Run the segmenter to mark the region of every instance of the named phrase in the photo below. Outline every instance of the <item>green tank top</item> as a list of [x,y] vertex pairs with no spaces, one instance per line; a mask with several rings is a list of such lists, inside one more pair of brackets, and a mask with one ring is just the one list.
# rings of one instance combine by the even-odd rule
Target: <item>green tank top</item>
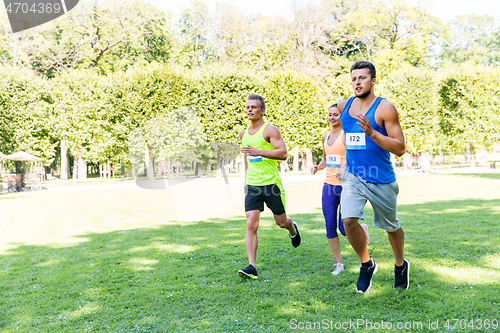
[[[277,166],[278,164],[277,160],[267,158],[260,156],[247,156],[247,168],[246,179],[248,185],[261,186],[275,184],[281,185],[281,180]],[[248,145],[261,150],[274,150],[274,147],[264,139],[263,134],[265,127],[270,123],[264,123],[258,131],[254,134],[250,135],[247,128],[242,139],[242,143],[245,148]]]

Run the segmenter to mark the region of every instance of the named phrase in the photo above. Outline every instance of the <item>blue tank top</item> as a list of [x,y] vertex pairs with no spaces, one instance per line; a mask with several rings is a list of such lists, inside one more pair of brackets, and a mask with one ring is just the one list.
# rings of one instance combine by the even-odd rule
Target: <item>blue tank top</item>
[[[382,148],[369,137],[364,135],[362,128],[357,124],[357,120],[349,114],[349,110],[355,97],[351,97],[346,104],[340,116],[341,125],[344,131],[344,136],[346,147],[346,171],[367,181],[373,183],[393,183],[396,179],[394,171],[390,158],[390,153]],[[376,100],[365,114],[373,129],[387,137],[386,128],[378,125],[375,120],[375,112],[382,99],[380,96]]]

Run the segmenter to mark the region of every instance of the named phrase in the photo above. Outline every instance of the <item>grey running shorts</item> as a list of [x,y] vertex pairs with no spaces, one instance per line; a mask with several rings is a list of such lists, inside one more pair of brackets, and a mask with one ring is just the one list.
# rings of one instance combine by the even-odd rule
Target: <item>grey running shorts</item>
[[365,215],[363,210],[368,199],[372,206],[374,214],[373,219],[373,226],[383,229],[389,232],[397,231],[400,227],[399,220],[397,216],[397,195],[400,191],[396,181],[387,184],[377,183],[371,183],[346,171],[341,178],[342,183],[341,210],[341,214],[343,219],[352,217],[364,219]]

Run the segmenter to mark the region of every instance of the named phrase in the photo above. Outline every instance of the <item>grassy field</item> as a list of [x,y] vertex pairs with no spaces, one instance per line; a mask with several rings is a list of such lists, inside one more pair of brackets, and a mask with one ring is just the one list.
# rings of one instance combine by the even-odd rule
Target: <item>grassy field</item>
[[[335,277],[330,275],[333,259],[327,244],[320,204],[322,176],[297,178],[285,182],[288,212],[299,224],[303,240],[299,248],[293,249],[286,233],[275,225],[269,212],[263,214],[259,235],[258,267],[259,279],[255,281],[241,280],[235,272],[247,265],[244,240],[245,227],[242,184],[227,184],[210,180],[184,183],[161,190],[130,188],[29,192],[0,195],[0,332],[271,332],[343,330],[361,332],[378,330],[399,332],[404,331],[464,332],[499,331],[500,277],[500,174],[400,176],[399,216],[406,234],[406,255],[411,263],[411,285],[408,291],[392,290],[394,260],[385,232],[370,227],[371,240],[369,251],[379,265],[370,293],[360,295],[354,290],[360,264],[344,236],[340,239],[347,272]],[[372,212],[369,205],[365,210],[369,226]]]

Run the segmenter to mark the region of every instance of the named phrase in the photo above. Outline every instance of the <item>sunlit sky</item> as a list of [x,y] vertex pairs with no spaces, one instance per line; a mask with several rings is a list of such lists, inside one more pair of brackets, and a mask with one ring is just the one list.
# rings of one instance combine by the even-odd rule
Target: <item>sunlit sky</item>
[[[423,0],[408,0],[410,4],[425,3],[428,11],[438,17],[443,23],[447,23],[458,15],[474,14],[495,16],[500,21],[500,0]],[[226,0],[226,2],[245,12],[252,13],[258,13],[270,16],[281,15],[287,17],[292,17],[292,9],[293,4],[304,5],[312,2],[317,4],[320,0]],[[146,0],[153,3],[158,7],[169,11],[175,15],[179,15],[183,9],[189,6],[190,0]],[[220,0],[204,0],[212,11],[215,7],[215,3],[222,1]]]

